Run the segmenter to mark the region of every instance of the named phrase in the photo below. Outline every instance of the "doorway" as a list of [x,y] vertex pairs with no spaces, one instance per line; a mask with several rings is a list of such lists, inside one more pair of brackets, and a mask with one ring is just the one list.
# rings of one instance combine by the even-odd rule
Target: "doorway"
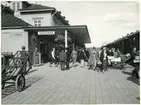
[[47,44],[40,44],[41,58],[41,62],[43,63],[47,63],[49,60],[49,45]]

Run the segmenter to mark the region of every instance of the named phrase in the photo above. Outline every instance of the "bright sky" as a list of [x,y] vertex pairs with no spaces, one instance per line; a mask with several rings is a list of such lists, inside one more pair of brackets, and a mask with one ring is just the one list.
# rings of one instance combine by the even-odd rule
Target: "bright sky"
[[106,43],[112,42],[117,39],[122,37],[123,36],[127,35],[127,33],[134,32],[137,30],[139,30],[139,4],[138,2],[124,1],[55,1],[44,1],[46,2],[41,1],[37,1],[37,4],[41,4],[43,5],[55,7],[58,11],[61,11],[63,16],[65,16],[67,20],[69,20],[70,25],[87,25],[90,36],[92,43],[85,46],[94,46],[99,47]]

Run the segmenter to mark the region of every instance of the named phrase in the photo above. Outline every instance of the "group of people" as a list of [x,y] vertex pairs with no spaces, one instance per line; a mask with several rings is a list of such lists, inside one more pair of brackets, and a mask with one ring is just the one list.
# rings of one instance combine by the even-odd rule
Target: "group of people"
[[[62,50],[57,54],[54,47],[51,52],[51,60],[50,67],[51,67],[53,63],[57,66],[59,65],[59,61],[60,63],[61,70],[65,70],[66,69],[68,70],[70,68],[69,65],[71,61],[74,68],[75,67],[77,62],[79,62],[81,67],[84,68],[88,63],[88,68],[89,70],[92,69],[96,70],[96,68],[99,72],[102,68],[103,73],[105,71],[107,71],[108,58],[106,57],[108,56],[106,47],[103,48],[101,54],[99,50],[94,47],[88,51],[88,49],[83,48],[77,49],[79,50],[73,49],[71,52],[67,47],[64,51],[64,49],[60,49]],[[103,67],[100,67],[101,66]]]
[[[71,52],[68,48],[64,49],[61,49],[61,51],[57,53],[55,53],[55,48],[53,48],[51,53],[52,59],[50,64],[50,68],[51,67],[53,63],[57,66],[59,65],[59,61],[60,63],[61,70],[63,70],[67,69],[67,71],[70,67],[69,66],[70,62],[72,62],[73,67],[75,67],[77,62],[79,62],[81,67],[84,68],[88,63],[87,67],[88,65],[88,70],[93,69],[93,70],[102,71],[104,73],[106,71],[108,71],[107,67],[112,65],[111,64],[111,63],[108,58],[110,56],[112,56],[116,58],[121,57],[122,53],[118,50],[120,49],[111,48],[113,49],[107,49],[106,47],[100,48],[102,49],[97,49],[94,47],[90,49],[89,50],[84,48],[76,49],[78,50],[74,49]],[[139,55],[139,54],[136,50],[136,48],[133,48],[133,51],[131,53],[130,64],[134,66],[135,68],[135,70],[133,70],[133,75],[137,74],[135,75],[138,77],[139,77],[137,73],[139,70],[139,63],[134,63],[134,59],[135,60],[137,55]]]
[[[77,50],[75,49],[74,48],[71,52],[69,48],[63,49],[63,48],[59,51],[54,48],[52,49],[51,54],[51,58],[50,67],[51,67],[53,63],[57,66],[58,66],[60,62],[61,71],[62,70],[69,70],[70,68],[70,62],[72,62],[73,67],[75,67],[77,62],[79,62],[82,68],[86,66],[86,63],[87,65],[89,70],[91,69],[100,71],[104,72],[109,70],[107,68],[110,63],[108,57],[110,56],[114,56],[116,58],[121,57],[122,53],[118,50],[120,49],[115,50],[115,48],[109,49],[108,49],[105,47],[104,47],[101,49],[97,49],[94,47],[90,49],[81,48]],[[134,47],[132,52],[130,54],[131,56],[127,63],[129,63],[131,65],[135,68],[132,73],[133,76],[139,78],[139,74],[140,58],[139,56],[140,52]],[[21,57],[25,57],[27,54],[25,50],[25,46],[22,46]],[[30,67],[31,69],[31,62],[29,62]],[[35,52],[37,52],[37,48],[36,47]],[[35,61],[34,66],[36,63]],[[23,62],[24,64],[24,59]],[[34,55],[36,55],[35,53]]]

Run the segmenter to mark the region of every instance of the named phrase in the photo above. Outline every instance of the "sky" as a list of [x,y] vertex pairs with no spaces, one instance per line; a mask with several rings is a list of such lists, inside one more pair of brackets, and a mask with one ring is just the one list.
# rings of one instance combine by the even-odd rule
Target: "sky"
[[[70,25],[87,25],[89,33],[91,40],[92,43],[90,44],[86,44],[87,47],[96,46],[94,47],[99,47],[105,44],[112,42],[117,39],[127,35],[127,33],[136,32],[134,31],[139,30],[139,3],[134,1],[37,1],[37,4],[39,4],[54,7],[59,11],[61,11],[61,15],[62,15],[66,17],[66,20],[69,20]],[[36,2],[31,2],[34,3]]]

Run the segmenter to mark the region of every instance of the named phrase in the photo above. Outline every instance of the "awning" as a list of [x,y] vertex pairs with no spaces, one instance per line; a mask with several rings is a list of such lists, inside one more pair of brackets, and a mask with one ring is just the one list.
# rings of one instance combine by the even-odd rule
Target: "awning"
[[86,43],[91,43],[91,42],[88,30],[86,25],[78,25],[74,26],[64,25],[62,26],[53,26],[39,27],[28,27],[23,29],[26,31],[37,31],[35,32],[42,31],[49,31],[64,30],[65,31],[66,30],[70,32],[71,34],[72,35],[76,37],[76,41],[79,43],[85,44]]

